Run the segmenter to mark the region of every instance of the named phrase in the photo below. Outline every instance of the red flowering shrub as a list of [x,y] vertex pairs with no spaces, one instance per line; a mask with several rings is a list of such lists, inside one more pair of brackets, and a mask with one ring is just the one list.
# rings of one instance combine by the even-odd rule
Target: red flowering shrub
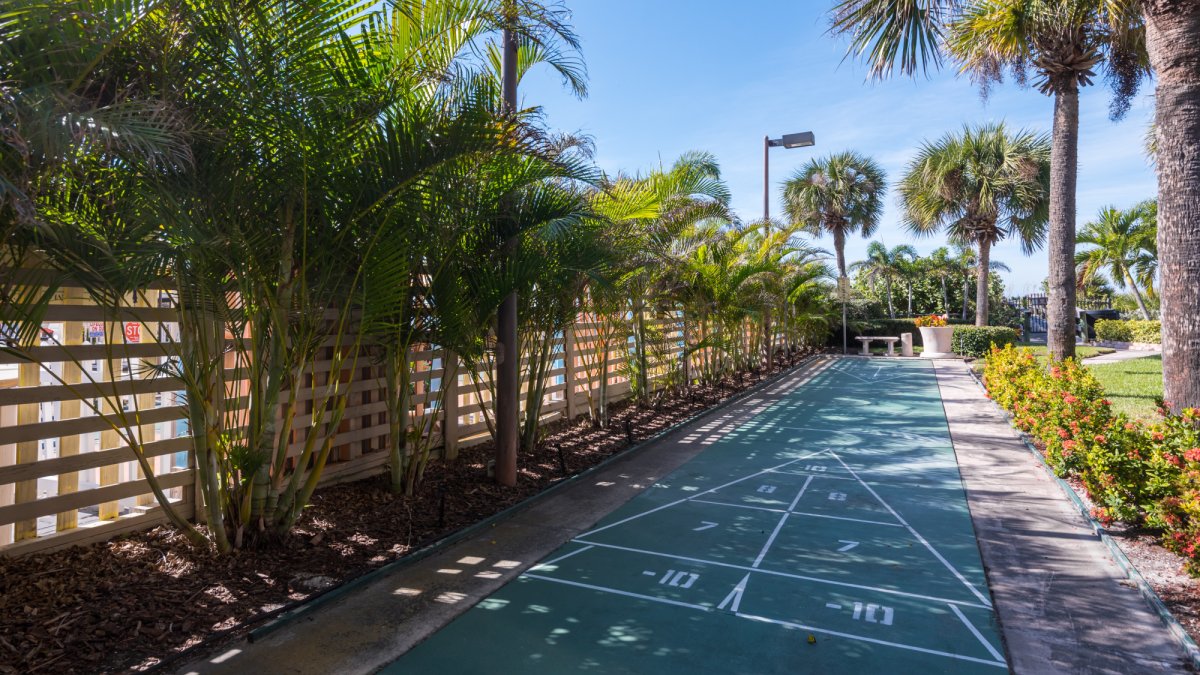
[[1094,504],[1093,517],[1107,525],[1115,519],[1162,529],[1164,546],[1186,557],[1188,571],[1200,577],[1200,411],[1191,408],[1172,416],[1165,405],[1158,408],[1163,420],[1149,426],[1113,412],[1099,383],[1088,370],[1069,360],[1046,367],[1029,351],[1010,347],[991,351],[983,377],[991,398],[1012,414],[1015,426],[1029,434],[1042,449],[1047,462],[1058,476],[1075,475]]

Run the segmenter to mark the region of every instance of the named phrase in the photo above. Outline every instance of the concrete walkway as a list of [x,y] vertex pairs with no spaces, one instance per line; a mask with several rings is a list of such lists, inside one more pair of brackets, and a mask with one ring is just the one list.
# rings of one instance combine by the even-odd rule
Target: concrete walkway
[[1085,365],[1098,365],[1108,363],[1112,363],[1149,357],[1158,355],[1161,356],[1161,351],[1155,351],[1120,349],[1111,353],[1105,354],[1083,359],[1081,362]]
[[1126,584],[1126,577],[1088,525],[991,401],[986,398],[961,361],[939,361],[936,367],[943,400],[982,555],[1012,667],[1016,673],[1129,673],[1185,672],[1182,653],[1136,589]]
[[[1184,672],[1182,656],[1164,627],[1133,588],[1123,585],[1124,576],[1087,525],[968,374],[966,365],[958,361],[939,361],[936,372],[982,556],[1011,665],[1017,673],[1097,673]],[[484,531],[415,563],[397,569],[303,615],[254,643],[241,642],[176,670],[181,673],[371,673],[385,666],[573,537],[698,454],[700,445],[680,442],[697,427],[715,422],[730,426],[755,415],[755,409],[778,396],[761,391],[634,452]],[[829,358],[788,377],[801,380],[834,361]]]

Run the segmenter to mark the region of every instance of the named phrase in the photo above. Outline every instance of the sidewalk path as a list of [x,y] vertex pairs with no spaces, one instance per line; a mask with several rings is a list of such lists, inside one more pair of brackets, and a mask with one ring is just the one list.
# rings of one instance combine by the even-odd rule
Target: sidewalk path
[[1083,359],[1081,363],[1085,365],[1098,365],[1108,363],[1112,363],[1154,356],[1161,356],[1161,352],[1155,351],[1120,349],[1114,352]]
[[1185,672],[1182,653],[1136,589],[1125,584],[1126,577],[1087,524],[991,401],[987,400],[961,361],[939,361],[936,366],[950,429],[996,609],[1015,673],[1138,673]]

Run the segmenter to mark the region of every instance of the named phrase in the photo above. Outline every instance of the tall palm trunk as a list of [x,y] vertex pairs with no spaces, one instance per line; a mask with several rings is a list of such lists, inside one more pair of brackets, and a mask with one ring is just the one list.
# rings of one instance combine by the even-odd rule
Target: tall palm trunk
[[907,305],[906,316],[911,317],[913,316],[912,304],[913,296],[913,289],[911,281],[907,281]]
[[895,320],[895,314],[893,302],[892,283],[890,277],[885,279],[885,284],[887,299],[889,314],[889,318]]
[[845,257],[845,245],[846,239],[844,230],[840,227],[832,228],[838,270],[839,276],[843,277],[847,276],[847,269]]
[[1158,233],[1164,386],[1164,397],[1176,410],[1186,407],[1200,407],[1200,77],[1200,3],[1165,0],[1143,0],[1150,61],[1158,79],[1156,103],[1158,194]]
[[1076,304],[1075,251],[1077,167],[1078,157],[1079,104],[1077,83],[1072,82],[1060,86],[1055,94],[1052,139],[1049,234],[1048,239],[1049,269],[1049,294],[1047,307],[1048,349],[1051,359],[1058,360],[1075,357]]
[[1134,295],[1135,301],[1144,320],[1150,320],[1151,318],[1148,310],[1146,306],[1141,292],[1137,285],[1137,282],[1127,268],[1125,272],[1127,280]]
[[991,242],[985,238],[977,242],[979,250],[979,263],[977,272],[976,289],[976,326],[988,326],[989,300],[990,250]]
[[970,296],[969,291],[970,279],[969,275],[964,275],[963,280],[963,295],[961,315],[963,321],[967,320]]
[[950,310],[949,306],[948,285],[945,275],[940,277],[943,300],[943,305],[942,310],[948,315]]

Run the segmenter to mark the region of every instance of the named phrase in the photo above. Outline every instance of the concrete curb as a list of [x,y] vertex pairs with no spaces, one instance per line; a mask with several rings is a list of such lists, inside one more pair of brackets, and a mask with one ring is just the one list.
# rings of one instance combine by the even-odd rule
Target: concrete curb
[[726,408],[766,388],[810,363],[822,354],[817,354],[805,358],[795,365],[759,383],[681,421],[614,454],[597,464],[558,482],[538,493],[474,524],[456,531],[407,555],[289,607],[282,608],[267,623],[248,632],[246,641],[253,642],[270,634],[312,611],[391,572],[404,569],[530,507],[555,494],[560,490],[595,473],[616,461],[639,451],[698,419]]
[[[1116,541],[1108,535],[1103,525],[1093,518],[1089,509],[1070,484],[1055,475],[1028,434],[1012,426],[1025,446],[1039,461],[1041,467],[1075,506],[1130,581],[1134,583],[1145,601],[1157,615],[1182,650],[1192,668],[1200,670],[1200,648],[1141,574],[1120,548]],[[1012,415],[988,396],[988,400],[1011,425]],[[986,387],[973,369],[967,368],[968,372],[976,384],[987,395]]]

